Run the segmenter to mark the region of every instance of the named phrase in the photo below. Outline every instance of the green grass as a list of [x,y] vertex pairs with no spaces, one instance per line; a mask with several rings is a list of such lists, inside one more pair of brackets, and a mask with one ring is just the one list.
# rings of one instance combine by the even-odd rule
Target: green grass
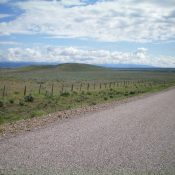
[[[32,66],[14,69],[0,69],[0,124],[17,121],[17,120],[31,118],[44,115],[52,112],[65,110],[85,106],[89,106],[101,103],[113,101],[149,92],[156,92],[175,85],[175,69],[125,69],[113,70],[105,68],[82,64],[63,64],[58,66]],[[27,100],[30,93],[33,98],[33,101]],[[26,93],[25,90],[25,85],[26,87]]]

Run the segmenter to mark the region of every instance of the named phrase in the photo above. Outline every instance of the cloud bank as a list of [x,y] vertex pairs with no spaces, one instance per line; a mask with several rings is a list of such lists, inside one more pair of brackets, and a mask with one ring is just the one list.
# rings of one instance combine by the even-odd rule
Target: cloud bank
[[0,55],[0,60],[4,60],[5,57],[7,62],[8,61],[20,61],[49,62],[53,62],[64,63],[69,62],[95,64],[130,64],[149,65],[161,67],[175,67],[175,60],[173,57],[167,56],[158,56],[160,57],[151,56],[146,48],[139,48],[134,52],[122,52],[103,50],[90,50],[72,47],[62,47],[48,46],[44,46],[46,47],[27,48],[23,48],[17,47],[13,48],[9,48],[6,53]]

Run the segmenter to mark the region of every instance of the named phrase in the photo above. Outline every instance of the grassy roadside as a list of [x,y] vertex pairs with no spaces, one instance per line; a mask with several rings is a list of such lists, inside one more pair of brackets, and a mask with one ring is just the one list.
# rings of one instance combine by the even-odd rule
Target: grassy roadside
[[31,94],[27,94],[24,96],[17,94],[12,95],[14,96],[6,96],[0,99],[0,125],[17,121],[23,119],[28,119],[41,116],[58,111],[62,111],[67,110],[79,108],[86,106],[91,106],[102,103],[110,102],[123,99],[134,96],[136,96],[147,93],[151,93],[160,91],[169,87],[174,86],[173,82],[166,83],[162,83],[153,83],[152,84],[148,83],[139,83],[135,85],[131,84],[124,85],[124,84],[120,86],[103,89],[99,89],[88,91],[66,91],[59,94],[51,95],[53,94],[41,94],[35,93]]

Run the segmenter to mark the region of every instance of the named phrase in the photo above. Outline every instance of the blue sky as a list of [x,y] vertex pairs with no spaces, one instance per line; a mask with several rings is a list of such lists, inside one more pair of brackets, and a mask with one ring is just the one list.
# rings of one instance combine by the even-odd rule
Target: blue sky
[[60,63],[69,62],[75,62],[95,64],[138,64],[165,67],[175,67],[175,0],[162,0],[161,2],[157,0],[22,0],[0,0],[0,62],[7,61],[23,61],[46,62],[56,62]]

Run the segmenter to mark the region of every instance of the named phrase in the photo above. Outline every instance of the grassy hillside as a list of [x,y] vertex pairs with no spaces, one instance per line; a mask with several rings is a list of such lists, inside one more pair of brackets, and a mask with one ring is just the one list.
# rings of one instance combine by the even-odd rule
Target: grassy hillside
[[0,79],[7,80],[38,81],[36,82],[45,81],[56,81],[63,82],[61,81],[67,82],[67,81],[71,82],[80,81],[109,81],[132,80],[174,80],[175,74],[175,69],[113,69],[97,66],[85,64],[69,63],[66,64],[42,66],[31,66],[13,69],[0,69]]
[[103,73],[107,75],[109,71],[111,76],[112,69],[110,69],[98,66],[86,64],[71,63],[67,63],[65,64],[54,65],[34,66],[29,66],[20,68],[10,69],[0,69],[0,79],[9,79],[26,80],[49,81],[73,81],[86,80],[99,79]]
[[58,71],[71,72],[86,71],[101,71],[106,70],[108,69],[103,67],[87,64],[71,63],[64,63],[66,64],[61,64],[56,67],[56,68]]
[[53,65],[39,65],[27,66],[18,68],[10,69],[5,69],[8,70],[13,70],[15,72],[24,72],[22,73],[33,71],[31,72],[35,71],[39,71],[43,70],[44,71],[48,71],[69,72],[86,71],[95,71],[102,70],[106,70],[108,69],[103,67],[87,64],[71,63],[63,63],[65,64]]

